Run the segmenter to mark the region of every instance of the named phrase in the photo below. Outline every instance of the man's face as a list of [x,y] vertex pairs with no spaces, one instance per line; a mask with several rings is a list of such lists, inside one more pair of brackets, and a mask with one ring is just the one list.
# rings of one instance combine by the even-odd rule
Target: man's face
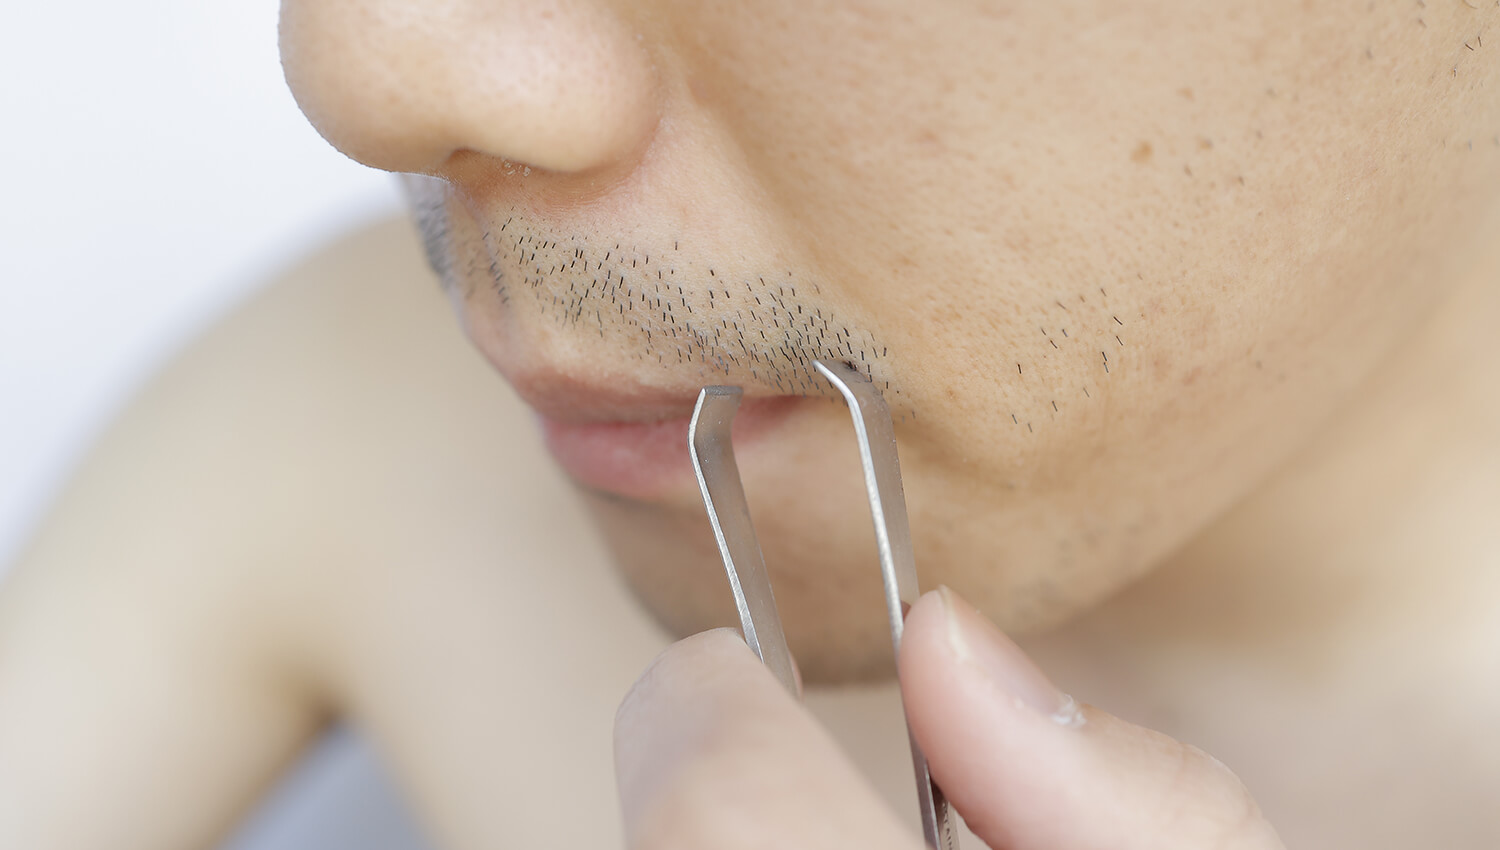
[[432,257],[474,342],[542,416],[549,444],[583,488],[636,593],[672,628],[684,631],[732,621],[730,599],[686,455],[686,419],[700,386],[737,383],[748,396],[736,451],[789,638],[812,676],[862,674],[888,658],[878,570],[848,412],[810,366],[818,357],[851,362],[884,389],[894,415],[921,581],[951,584],[1012,630],[1046,626],[1084,609],[1143,572],[1245,494],[1378,368],[1470,254],[1499,185],[1500,119],[1495,4],[1437,3],[961,2],[547,3],[285,0],[281,44],[288,78],[306,113],[332,143],[375,167],[432,175],[410,186]]

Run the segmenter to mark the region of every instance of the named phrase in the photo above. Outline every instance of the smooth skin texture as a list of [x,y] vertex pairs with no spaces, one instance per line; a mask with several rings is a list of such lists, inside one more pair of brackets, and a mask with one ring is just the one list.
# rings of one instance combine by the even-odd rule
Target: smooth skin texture
[[[1500,119],[1489,6],[1118,3],[905,6],[294,2],[285,4],[282,41],[288,80],[318,129],[364,162],[443,177],[413,189],[430,257],[478,350],[521,391],[593,378],[675,389],[733,379],[762,394],[807,390],[797,364],[828,349],[855,356],[891,387],[924,581],[949,584],[1007,630],[1028,631],[1027,653],[1079,699],[1169,735],[1167,741],[1093,711],[1073,739],[1025,735],[1017,717],[978,709],[979,729],[1065,769],[1056,740],[1154,741],[1113,763],[1104,745],[1080,787],[1109,801],[1111,763],[1149,792],[1161,758],[1190,741],[1230,763],[1293,847],[1495,846],[1500,629],[1495,622],[1500,406],[1492,373]],[[615,704],[663,641],[610,580],[605,551],[531,435],[527,412],[455,339],[408,241],[387,227],[331,248],[215,332],[147,392],[95,454],[0,594],[0,807],[0,846],[199,847],[221,833],[328,717],[350,718],[374,739],[446,847],[586,846],[617,841],[608,729]],[[858,678],[890,667],[865,523],[842,409],[815,401],[742,462],[786,620],[809,679]],[[633,591],[676,633],[732,621],[691,486],[643,500],[584,494]],[[910,800],[890,688],[814,695],[813,708],[887,801]],[[1006,781],[974,770],[950,782],[981,828],[1010,841],[1062,825],[1021,818]],[[765,740],[807,745],[809,769],[837,784],[850,773],[786,705]],[[635,703],[640,723],[687,728],[698,692],[692,665],[660,702]],[[662,337],[668,302],[720,319],[719,331]],[[1213,770],[1217,783],[1152,801],[1210,812],[1235,784]],[[1178,834],[1120,805],[1107,825],[1164,841]],[[901,671],[962,695],[939,655]],[[627,811],[663,787],[623,773]],[[638,271],[648,258],[686,281],[660,290]],[[685,761],[716,752],[700,737],[686,742]],[[747,294],[708,295],[721,274]],[[566,270],[572,256],[595,264],[587,280]],[[710,828],[723,812],[678,811]]]

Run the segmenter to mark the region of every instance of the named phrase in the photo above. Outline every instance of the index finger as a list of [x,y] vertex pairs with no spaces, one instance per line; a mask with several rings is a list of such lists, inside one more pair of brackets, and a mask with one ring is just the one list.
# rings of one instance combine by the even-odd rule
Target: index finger
[[892,813],[819,724],[785,690],[733,631],[717,630],[696,635],[671,646],[656,659],[625,698],[615,717],[615,760],[628,846],[635,848],[748,848],[752,847],[825,848],[869,847],[917,850],[921,841]]

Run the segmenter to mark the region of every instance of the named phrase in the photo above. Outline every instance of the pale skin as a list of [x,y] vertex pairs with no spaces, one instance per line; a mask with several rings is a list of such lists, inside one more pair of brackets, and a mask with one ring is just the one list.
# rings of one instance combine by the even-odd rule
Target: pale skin
[[[1193,846],[1324,847],[1492,846],[1500,836],[1489,802],[1500,783],[1495,597],[1500,550],[1489,520],[1500,512],[1500,395],[1488,364],[1500,303],[1494,282],[1497,179],[1495,68],[1477,38],[1493,11],[1430,3],[1395,15],[1259,6],[1205,21],[1165,4],[1122,12],[1064,5],[1018,10],[1033,38],[1004,43],[1005,25],[945,6],[922,25],[818,5],[793,28],[661,8],[558,6],[503,10],[531,47],[523,70],[550,69],[548,31],[576,46],[552,77],[521,77],[483,37],[488,15],[458,4],[428,18],[390,3],[356,20],[341,3],[288,4],[284,46],[292,88],[329,140],[373,165],[446,177],[452,257],[504,207],[521,209],[542,242],[590,231],[611,245],[626,220],[639,242],[691,235],[698,264],[789,269],[824,290],[819,302],[892,351],[878,361],[915,418],[899,428],[925,582],[956,587],[914,608],[899,669],[914,727],[957,806],[995,847]],[[347,716],[372,735],[438,840],[451,847],[617,845],[616,793],[632,846],[918,846],[889,806],[910,803],[900,726],[869,720],[894,692],[815,694],[808,701],[848,756],[722,631],[685,639],[634,681],[665,641],[607,574],[611,553],[651,610],[679,632],[725,622],[722,579],[690,526],[691,490],[632,505],[586,493],[605,534],[601,542],[531,434],[528,412],[460,342],[407,237],[390,227],[331,248],[214,332],[148,390],[97,450],[0,594],[0,846],[189,847],[212,841],[330,716]],[[794,646],[815,678],[864,675],[880,667],[877,605],[847,587],[869,570],[863,526],[801,528],[794,479],[842,481],[835,469],[782,468],[765,448],[749,479]],[[636,363],[636,323],[586,338],[461,273],[448,287],[478,350],[513,381],[587,362]],[[1105,276],[1121,333],[1108,378],[1037,312]],[[1087,705],[1081,726],[1050,718],[1050,686],[962,600],[1016,632],[1041,670]],[[830,406],[810,408],[777,447],[839,446]],[[948,91],[959,109],[922,113],[949,62],[955,79],[997,83]],[[839,111],[867,90],[903,107],[902,136],[874,105]],[[948,37],[1008,45],[990,68]],[[1087,387],[1087,398],[1049,416],[1052,391]],[[475,77],[464,37],[501,65]],[[426,39],[384,41],[398,15]],[[552,81],[569,96],[514,101]],[[628,690],[618,718],[611,776],[608,718]],[[1003,381],[990,350],[1024,366]],[[532,81],[474,91],[472,79]],[[391,45],[439,45],[415,58]],[[653,381],[683,375],[630,365]]]

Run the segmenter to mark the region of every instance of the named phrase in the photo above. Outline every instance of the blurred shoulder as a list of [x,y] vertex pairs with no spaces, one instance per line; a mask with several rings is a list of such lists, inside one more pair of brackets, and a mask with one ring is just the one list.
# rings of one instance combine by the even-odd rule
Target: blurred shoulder
[[[546,474],[529,412],[463,336],[444,292],[425,263],[417,233],[407,220],[396,219],[375,224],[331,242],[287,269],[183,352],[137,399],[122,426],[157,436],[130,450],[174,456],[173,465],[217,471],[209,485],[228,492],[233,510],[248,510],[283,528],[305,526],[303,511],[316,511],[327,534],[350,540],[347,526],[384,520],[423,536],[443,531],[421,523],[446,521],[424,496],[483,488],[487,494],[522,467]],[[247,495],[233,496],[233,488],[246,488]]]
[[[277,611],[291,617],[290,630],[326,620],[326,609],[310,602],[378,573],[405,570],[456,537],[492,534],[503,505],[521,498],[510,483],[518,477],[555,479],[540,451],[527,410],[464,339],[408,222],[394,219],[350,233],[290,266],[178,353],[131,401],[92,448],[20,559],[23,574],[89,574],[88,582],[107,581],[153,609],[168,601],[148,588],[178,587],[178,600],[205,612],[224,608],[204,600],[254,587],[256,628],[272,628]],[[569,498],[559,483],[554,498]]]
[[435,461],[444,451],[483,452],[497,429],[528,428],[524,412],[505,385],[463,338],[446,296],[426,266],[416,234],[408,221],[397,219],[372,224],[326,245],[288,268],[184,350],[139,396],[124,419],[164,434],[197,425],[205,437],[217,435],[224,462],[240,457],[265,473],[255,449],[282,452],[304,462],[316,457],[313,473],[339,472],[341,463],[367,464],[374,452],[388,465],[407,451]]

